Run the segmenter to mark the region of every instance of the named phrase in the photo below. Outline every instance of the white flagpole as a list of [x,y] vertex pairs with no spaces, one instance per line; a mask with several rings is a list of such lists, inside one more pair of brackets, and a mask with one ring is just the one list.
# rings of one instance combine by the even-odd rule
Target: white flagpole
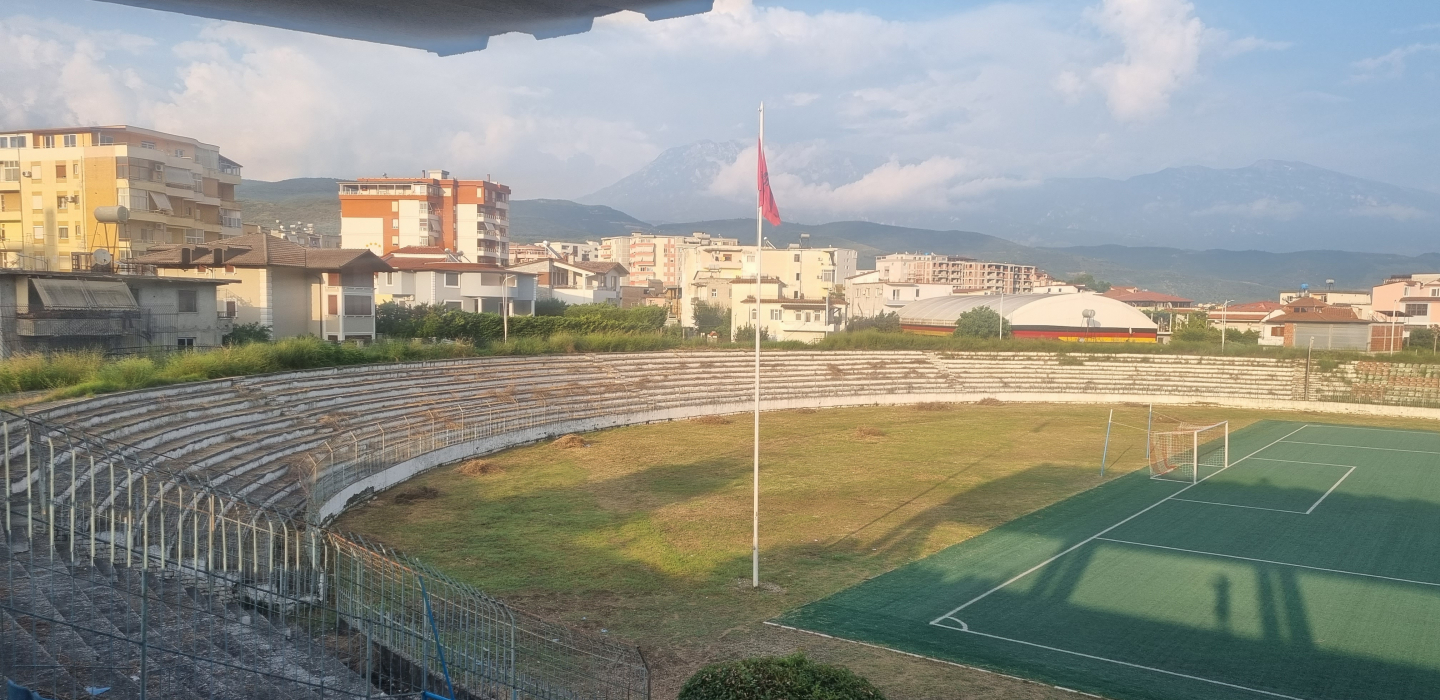
[[[757,243],[755,276],[755,294],[756,306],[754,326],[755,342],[754,411],[753,424],[753,505],[752,540],[752,587],[759,588],[759,530],[760,424],[761,390],[760,386],[761,360],[761,329],[760,325],[762,308],[763,212],[761,194],[757,187]],[[763,141],[764,115],[762,102],[759,109],[759,146],[761,150],[757,152],[757,160],[763,156]]]

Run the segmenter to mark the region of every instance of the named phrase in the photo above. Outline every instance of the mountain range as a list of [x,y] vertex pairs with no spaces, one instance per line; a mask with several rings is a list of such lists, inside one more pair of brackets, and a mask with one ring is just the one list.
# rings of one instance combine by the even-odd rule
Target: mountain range
[[[1035,246],[1126,245],[1200,249],[1217,248],[1281,252],[1320,249],[1381,251],[1402,254],[1440,251],[1440,194],[1368,180],[1298,162],[1264,160],[1242,168],[1177,167],[1120,180],[1104,178],[1056,178],[1033,182],[1017,178],[998,178],[946,185],[960,191],[974,183],[977,194],[945,200],[947,207],[927,202],[903,205],[878,203],[864,208],[866,220],[917,228],[979,230]],[[663,222],[749,217],[753,214],[753,194],[726,186],[747,146],[740,143],[703,141],[667,150],[638,171],[577,201],[617,208],[646,221]],[[860,183],[842,192],[847,205],[872,189],[867,174],[880,173],[881,159],[807,147],[778,149],[769,165],[782,213],[792,220],[827,221],[854,217],[853,208],[838,212],[804,202],[836,201],[813,195]],[[808,191],[799,204],[787,203],[781,176],[790,176]]]
[[[944,230],[861,221],[840,221],[821,224],[786,223],[780,227],[765,226],[766,239],[779,247],[800,241],[799,233],[810,233],[809,244],[854,248],[859,252],[861,269],[872,266],[876,255],[899,251],[944,253],[1036,265],[1059,277],[1067,277],[1086,272],[1113,283],[1134,285],[1205,301],[1274,299],[1281,288],[1294,288],[1305,282],[1317,287],[1332,278],[1339,287],[1367,289],[1390,274],[1440,270],[1440,254],[1406,255],[1386,252],[1371,239],[1352,241],[1351,249],[1316,249],[1281,252],[1257,250],[1104,243],[1084,245],[1038,245],[1015,230],[1000,236],[953,228]],[[638,231],[681,233],[700,231],[752,241],[755,234],[754,218],[718,218],[654,224],[614,207],[554,199],[536,199],[511,201],[511,240],[522,243],[544,240],[591,240]],[[306,178],[275,182],[245,181],[237,191],[245,221],[272,225],[275,220],[314,223],[320,232],[339,231],[338,179]],[[1079,193],[1094,185],[1094,180],[1058,181],[1057,191],[1069,187],[1069,204],[1056,204],[1053,211],[1073,212],[1088,200]],[[1167,185],[1149,185],[1154,190],[1179,191],[1170,179],[1186,176],[1201,182],[1219,171],[1180,168],[1155,175]],[[864,161],[842,158],[819,163],[818,168],[834,173],[864,169]],[[669,176],[704,180],[709,169],[688,173],[672,171]],[[730,151],[716,149],[712,165]],[[1145,212],[1145,206],[1130,206],[1128,210]],[[1255,166],[1252,174],[1275,166]],[[1249,196],[1237,188],[1232,196]]]

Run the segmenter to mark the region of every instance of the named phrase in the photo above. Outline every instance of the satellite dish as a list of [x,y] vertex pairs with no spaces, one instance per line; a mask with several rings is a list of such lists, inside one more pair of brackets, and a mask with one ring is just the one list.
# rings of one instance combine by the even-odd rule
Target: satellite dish
[[92,257],[93,262],[98,265],[109,265],[113,260],[113,255],[106,249],[101,248],[94,251],[93,250]]

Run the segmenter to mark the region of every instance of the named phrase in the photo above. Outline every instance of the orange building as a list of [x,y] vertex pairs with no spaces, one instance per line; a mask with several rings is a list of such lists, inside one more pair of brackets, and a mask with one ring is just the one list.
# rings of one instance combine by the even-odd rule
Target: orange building
[[503,264],[509,261],[508,216],[510,187],[487,180],[462,180],[454,178],[446,170],[428,170],[419,178],[382,177],[339,182],[341,210],[341,245],[345,248],[368,248],[380,256],[404,247],[439,247],[459,253],[475,263]]

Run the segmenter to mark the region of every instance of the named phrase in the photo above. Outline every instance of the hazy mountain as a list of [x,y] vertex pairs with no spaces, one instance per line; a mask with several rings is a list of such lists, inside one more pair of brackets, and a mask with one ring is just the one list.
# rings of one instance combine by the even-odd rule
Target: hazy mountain
[[1096,244],[1157,245],[1194,249],[1218,248],[1280,251],[1322,248],[1410,253],[1440,252],[1440,195],[1358,178],[1301,163],[1262,160],[1245,168],[1217,169],[1195,166],[1175,168],[1122,180],[1097,178],[1048,180],[1038,186],[997,193],[985,208],[950,219],[1040,245],[1092,245]]
[[[1121,180],[1102,178],[1060,178],[995,190],[965,200],[948,211],[902,208],[866,212],[869,219],[918,228],[982,230],[1040,247],[1115,244],[1202,249],[1218,248],[1281,251],[1324,249],[1378,251],[1406,254],[1440,251],[1440,194],[1371,181],[1301,163],[1262,160],[1244,168],[1179,167]],[[717,195],[715,182],[740,155],[746,144],[703,142],[668,150],[639,171],[580,200],[586,203],[610,205],[651,222],[710,220],[749,216],[753,204]],[[797,175],[808,184],[824,183],[832,188],[854,182],[880,164],[876,158],[801,148],[780,148],[770,161],[771,174]],[[780,209],[791,217],[823,220],[854,217],[834,212],[794,210],[780,192]]]
[[244,222],[274,227],[276,220],[289,224],[297,221],[314,224],[319,234],[339,234],[340,216],[337,178],[298,178],[275,182],[244,180],[237,188],[236,194]]
[[513,242],[530,243],[545,240],[580,241],[608,236],[622,236],[634,231],[654,230],[650,224],[606,206],[585,205],[565,200],[537,199],[533,200],[511,200],[509,236]]
[[[702,141],[669,149],[640,170],[607,187],[578,199],[581,203],[609,205],[651,222],[679,222],[742,216],[754,210],[753,203],[740,202],[717,194],[712,186],[725,168],[733,165],[751,143]],[[836,186],[857,180],[882,163],[883,159],[865,155],[800,145],[773,152],[767,148],[770,170],[798,177],[803,183]],[[744,177],[753,183],[754,171],[752,166],[745,170]]]

